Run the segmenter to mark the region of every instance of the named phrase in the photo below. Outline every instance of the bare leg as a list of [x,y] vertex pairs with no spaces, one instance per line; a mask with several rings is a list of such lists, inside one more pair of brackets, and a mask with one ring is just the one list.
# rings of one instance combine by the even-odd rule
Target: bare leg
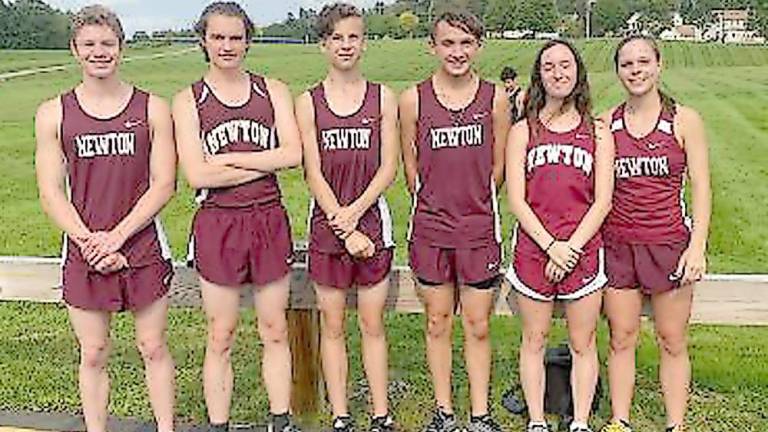
[[345,328],[346,290],[337,288],[322,286],[316,284],[315,288],[317,295],[318,305],[321,312],[321,357],[326,388],[334,417],[348,416],[347,389],[348,361],[346,347]]
[[80,346],[79,385],[86,428],[88,432],[106,432],[107,414],[109,391],[109,378],[107,370],[108,359],[111,346],[109,332],[111,316],[110,312],[84,310],[69,306],[70,320]]
[[491,367],[491,350],[489,334],[489,324],[490,314],[493,307],[494,289],[477,289],[470,287],[461,287],[461,307],[465,337],[464,344],[464,354],[470,387],[471,415],[480,416],[488,414],[488,397]]
[[358,312],[362,341],[363,361],[371,392],[373,408],[373,415],[378,417],[388,414],[388,349],[383,315],[389,288],[389,277],[372,286],[358,289]]
[[605,294],[605,311],[610,327],[610,346],[608,362],[608,370],[612,416],[613,420],[620,420],[629,421],[635,383],[636,367],[636,349],[640,327],[640,319],[642,308],[642,294],[640,290],[632,289],[606,289]]
[[544,407],[545,375],[544,364],[544,355],[551,326],[551,319],[554,303],[534,300],[518,293],[517,300],[521,315],[523,327],[523,333],[520,351],[520,374],[522,386],[528,408],[530,421],[545,422]]
[[167,297],[163,297],[147,307],[134,313],[136,328],[136,343],[144,361],[146,382],[148,387],[149,396],[157,424],[158,432],[172,432],[174,428],[174,363],[167,345],[167,324],[168,302]]
[[426,335],[426,343],[427,359],[433,382],[436,403],[440,409],[449,414],[453,412],[451,388],[452,354],[452,332],[453,314],[455,301],[453,285],[449,284],[435,286],[421,287],[421,294],[425,305],[427,322]]
[[691,310],[693,294],[693,285],[688,285],[678,289],[658,294],[652,296],[652,302],[656,332],[660,350],[660,366],[659,373],[669,425],[684,424],[688,401],[691,373],[691,369],[687,346],[687,331]]
[[288,338],[288,329],[286,315],[290,291],[290,275],[287,275],[279,280],[259,287],[255,291],[255,301],[258,320],[258,331],[264,347],[262,361],[262,373],[270,404],[270,412],[274,414],[281,414],[289,412],[290,406],[292,375],[292,361]]
[[204,393],[210,422],[214,424],[228,423],[234,380],[231,359],[231,350],[234,343],[239,314],[239,308],[240,288],[226,287],[217,285],[200,278],[203,304],[207,319],[207,342],[203,370]]
[[597,291],[583,298],[567,303],[566,308],[566,314],[573,365],[571,376],[571,382],[574,404],[574,421],[580,423],[587,423],[590,415],[594,392],[598,377],[599,367],[596,344],[596,330],[602,303],[602,291]]

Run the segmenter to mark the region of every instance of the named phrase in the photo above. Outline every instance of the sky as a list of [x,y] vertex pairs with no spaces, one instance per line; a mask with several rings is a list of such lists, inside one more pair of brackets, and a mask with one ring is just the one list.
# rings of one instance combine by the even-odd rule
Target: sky
[[[85,5],[96,3],[100,3],[113,9],[120,17],[127,34],[131,35],[138,30],[152,31],[157,30],[191,28],[204,6],[212,2],[209,0],[46,0],[50,5],[59,9],[70,10],[76,10]],[[299,7],[319,9],[325,4],[334,2],[331,0],[239,0],[255,23],[259,25],[265,25],[283,20],[289,11],[298,16]],[[376,0],[346,0],[360,7],[371,7]],[[385,0],[387,4],[394,0]]]

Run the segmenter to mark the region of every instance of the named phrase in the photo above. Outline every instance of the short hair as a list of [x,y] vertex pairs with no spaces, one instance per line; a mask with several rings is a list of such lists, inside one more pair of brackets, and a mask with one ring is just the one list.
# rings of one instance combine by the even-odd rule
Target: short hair
[[85,6],[72,16],[71,21],[71,30],[70,41],[73,43],[78,33],[83,27],[91,25],[100,25],[109,27],[117,36],[120,46],[124,45],[125,39],[125,34],[119,18],[111,9],[99,4]]
[[518,74],[517,73],[515,69],[511,66],[505,66],[502,70],[500,75],[500,79],[503,81],[516,79]]
[[478,41],[482,41],[484,34],[484,27],[482,21],[470,12],[462,10],[458,11],[450,11],[440,14],[434,21],[430,37],[434,42],[437,27],[440,22],[444,22],[450,25],[473,35]]
[[[246,34],[246,42],[250,43],[252,37],[255,31],[255,26],[253,22],[242,7],[237,2],[231,1],[216,1],[205,7],[198,20],[195,24],[194,29],[202,42],[205,38],[209,19],[213,16],[218,15],[223,15],[242,19]],[[206,62],[210,60],[207,53],[201,43]]]
[[342,2],[337,2],[332,4],[324,6],[317,16],[314,28],[316,34],[320,39],[324,39],[333,34],[334,29],[337,23],[347,18],[355,17],[363,19],[363,15],[359,8],[351,4]]

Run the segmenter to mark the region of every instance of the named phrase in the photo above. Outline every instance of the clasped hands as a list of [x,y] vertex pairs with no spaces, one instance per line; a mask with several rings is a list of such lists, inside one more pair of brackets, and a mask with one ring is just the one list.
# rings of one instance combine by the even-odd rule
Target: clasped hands
[[376,246],[370,238],[356,228],[363,213],[352,205],[349,206],[341,207],[334,212],[327,214],[327,219],[329,224],[335,235],[343,240],[347,251],[354,257],[364,259],[372,257],[376,251]]
[[545,267],[545,276],[551,283],[555,284],[560,282],[575,269],[583,252],[581,248],[577,248],[568,241],[562,241],[554,239],[544,251],[548,255],[549,259]]
[[116,230],[111,231],[101,231],[89,232],[85,235],[74,238],[73,239],[80,250],[83,257],[90,266],[100,273],[105,274],[113,273],[129,266],[126,257],[119,251],[126,239],[120,232]]

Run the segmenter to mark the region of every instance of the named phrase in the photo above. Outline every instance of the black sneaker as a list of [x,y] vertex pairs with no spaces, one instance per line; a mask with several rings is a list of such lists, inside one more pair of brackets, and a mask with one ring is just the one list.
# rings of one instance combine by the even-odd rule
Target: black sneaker
[[489,414],[488,414],[477,417],[471,417],[466,430],[468,432],[502,432],[501,428],[493,419]]
[[202,425],[196,425],[189,429],[192,432],[229,432],[229,423],[219,424],[215,424],[207,423]]
[[350,416],[339,416],[334,418],[332,426],[333,428],[333,432],[353,432],[356,430],[353,422]]
[[668,426],[666,429],[666,432],[685,432],[688,430],[686,426],[681,424],[681,425]]
[[448,414],[439,409],[437,409],[429,424],[425,427],[424,432],[460,432],[461,430],[457,422],[454,414]]
[[395,424],[394,420],[388,415],[377,417],[372,417],[369,432],[392,432],[396,431]]
[[270,421],[267,428],[267,432],[301,432],[301,429],[293,423],[292,417],[288,414],[276,415],[272,414],[274,415],[270,415]]

